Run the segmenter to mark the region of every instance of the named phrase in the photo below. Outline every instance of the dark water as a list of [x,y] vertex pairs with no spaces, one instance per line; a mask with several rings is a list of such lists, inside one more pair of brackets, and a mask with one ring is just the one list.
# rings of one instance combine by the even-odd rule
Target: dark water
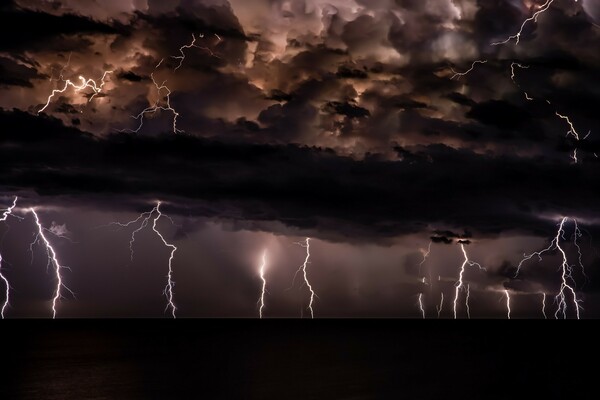
[[595,322],[513,321],[328,320],[322,321],[294,320],[62,320],[12,320],[0,322],[2,373],[0,380],[0,399],[96,400],[105,399],[437,399],[455,398],[511,399],[528,388],[538,396],[569,398],[598,398],[594,366],[598,361],[598,337]]

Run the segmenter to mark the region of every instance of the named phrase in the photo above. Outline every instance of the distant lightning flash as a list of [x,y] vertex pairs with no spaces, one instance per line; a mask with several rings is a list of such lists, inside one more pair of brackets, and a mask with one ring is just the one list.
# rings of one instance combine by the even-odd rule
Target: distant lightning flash
[[419,293],[418,300],[419,308],[422,314],[422,318],[425,319],[425,311],[423,303],[423,298],[422,300],[423,293]]
[[[459,275],[459,279],[455,286],[455,296],[453,306],[454,314],[454,318],[457,319],[457,307],[459,295],[459,291],[464,290],[464,273],[467,266],[477,266],[481,271],[485,269],[478,263],[471,261],[468,256],[465,248],[463,243],[460,243],[461,249],[464,256],[464,260],[461,266]],[[465,302],[467,309],[467,314],[470,318],[469,303],[470,289],[467,285],[467,294]]]
[[[138,133],[143,126],[145,114],[153,114],[160,110],[165,111],[170,111],[173,115],[173,120],[172,127],[174,133],[182,133],[184,131],[177,128],[177,118],[179,117],[179,113],[171,106],[170,101],[171,90],[166,85],[166,80],[159,85],[156,81],[152,72],[151,78],[156,88],[158,97],[153,105],[143,110],[136,116],[131,117],[139,121],[139,126],[135,129],[129,129],[119,130],[122,132]],[[165,91],[165,95],[161,97],[161,91]],[[162,99],[164,99],[164,105],[160,105]]]
[[130,256],[133,261],[134,251],[133,247],[135,240],[135,235],[148,226],[150,219],[153,218],[152,229],[160,239],[165,246],[171,249],[168,264],[167,282],[163,292],[167,300],[167,304],[165,310],[171,309],[172,318],[176,318],[176,310],[177,308],[174,303],[174,293],[173,289],[175,284],[172,277],[173,273],[172,262],[177,248],[174,244],[167,242],[164,237],[157,228],[157,224],[161,217],[165,217],[173,222],[169,216],[161,212],[160,209],[161,202],[159,200],[155,207],[150,211],[142,213],[135,219],[125,223],[115,222],[110,223],[109,225],[116,225],[120,227],[128,227],[141,221],[140,225],[133,231],[129,242],[130,248]]
[[[92,79],[87,79],[83,76],[79,76],[80,84],[76,84],[68,79],[64,81],[64,87],[61,89],[54,89],[48,97],[46,104],[37,112],[38,115],[46,109],[49,105],[54,96],[59,93],[63,93],[70,87],[74,88],[76,92],[80,91],[87,88],[92,89],[93,93],[88,100],[89,103],[97,95],[101,93],[104,86],[106,82],[105,80],[107,75],[114,71],[105,71],[101,79],[100,84],[98,84]],[[61,80],[62,78],[62,71],[61,73]]]
[[262,254],[261,263],[259,270],[260,277],[262,281],[262,284],[261,295],[258,302],[260,303],[259,312],[259,318],[263,319],[263,309],[265,304],[266,284],[266,280],[264,275],[266,266],[266,249],[265,249]]
[[494,46],[499,45],[506,44],[512,40],[515,40],[515,45],[519,44],[521,36],[526,25],[530,22],[537,22],[538,17],[549,9],[552,4],[555,0],[547,0],[545,4],[541,6],[541,8],[537,11],[530,17],[525,20],[521,25],[519,31],[515,34],[510,36],[506,39],[502,41],[494,42],[491,44]]
[[[422,249],[421,250],[422,255],[423,257],[421,261],[418,265],[419,269],[419,273],[420,275],[423,266],[429,256],[431,251],[432,241],[429,242],[429,243],[426,251]],[[423,283],[425,283],[425,278],[423,278]],[[430,275],[429,280],[431,283],[431,277]]]
[[436,306],[437,311],[437,315],[439,319],[443,308],[444,298],[444,293],[442,292],[439,306]]
[[306,249],[306,257],[303,263],[297,271],[296,275],[301,271],[303,275],[304,281],[310,292],[310,300],[307,308],[310,310],[311,318],[314,318],[313,306],[314,298],[316,295],[308,279],[307,272],[307,264],[309,263],[310,255],[310,238],[306,237],[304,245],[302,242],[297,244]]
[[451,80],[455,78],[464,76],[472,72],[477,64],[484,64],[488,62],[488,60],[477,60],[472,63],[472,64],[470,68],[464,72],[458,72],[451,68],[451,69],[454,74],[450,79],[452,79]]
[[[8,279],[3,275],[2,270],[2,264],[3,260],[1,252],[0,255],[0,279],[4,282],[5,286],[5,299],[1,309],[0,314],[1,318],[4,319],[5,310],[9,304],[10,298],[10,285]],[[19,197],[15,196],[12,205],[4,210],[0,218],[0,222],[6,221],[8,217],[12,215],[12,212],[16,205],[18,198]]]
[[53,319],[56,318],[56,309],[57,303],[63,296],[61,291],[63,288],[69,291],[73,295],[75,294],[64,284],[61,271],[67,267],[61,265],[57,257],[57,254],[47,238],[45,234],[46,229],[41,223],[38,215],[34,208],[30,208],[29,211],[33,214],[38,231],[34,241],[32,245],[41,240],[45,244],[48,261],[48,266],[53,264],[56,278],[56,284],[52,303]]
[[[515,277],[517,277],[523,264],[535,256],[541,261],[544,253],[553,250],[558,250],[562,257],[562,262],[560,266],[561,274],[561,285],[558,293],[555,297],[558,307],[555,313],[555,319],[561,314],[566,319],[567,305],[567,297],[565,292],[570,292],[573,304],[575,308],[577,319],[580,319],[581,302],[578,298],[574,287],[569,282],[575,283],[572,276],[572,267],[569,265],[566,252],[560,244],[560,239],[564,239],[564,225],[569,218],[563,217],[560,223],[556,235],[552,240],[549,246],[542,250],[524,256],[518,265]],[[543,312],[545,316],[545,295],[544,293],[543,304]],[[577,234],[574,239],[577,240]]]

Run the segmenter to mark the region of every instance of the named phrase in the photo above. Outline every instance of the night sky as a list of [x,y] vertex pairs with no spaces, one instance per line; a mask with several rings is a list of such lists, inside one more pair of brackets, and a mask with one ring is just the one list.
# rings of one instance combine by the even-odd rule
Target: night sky
[[[260,317],[280,317],[443,318],[600,318],[600,198],[598,194],[600,178],[600,1],[592,0],[4,0],[0,6],[0,206],[1,302],[4,318],[53,318],[53,298],[57,317]],[[263,253],[264,302],[261,310],[261,265]],[[40,236],[33,211],[37,214],[42,228]]]

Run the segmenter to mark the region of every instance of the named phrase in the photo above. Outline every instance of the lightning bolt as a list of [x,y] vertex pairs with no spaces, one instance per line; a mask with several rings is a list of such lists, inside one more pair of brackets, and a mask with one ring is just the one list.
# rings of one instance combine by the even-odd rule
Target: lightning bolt
[[62,292],[63,288],[69,291],[74,297],[74,293],[64,284],[61,271],[67,267],[61,265],[58,259],[55,251],[45,234],[48,230],[44,228],[35,209],[30,207],[29,211],[33,214],[38,231],[36,236],[31,245],[32,245],[41,240],[45,245],[48,261],[47,266],[53,265],[56,279],[56,284],[52,301],[53,320],[56,316],[56,312],[57,302],[63,297]]
[[531,67],[521,64],[517,62],[512,62],[510,67],[511,71],[511,75],[510,77],[513,84],[523,91],[524,96],[526,100],[531,101],[535,100],[525,91],[523,90],[519,84],[516,79],[516,75],[515,68],[516,67],[523,69],[527,69]]
[[472,63],[472,64],[470,68],[464,72],[458,72],[451,68],[451,70],[454,74],[450,79],[458,78],[466,75],[473,71],[476,65],[479,64],[484,64],[488,62],[488,60],[477,60]]
[[[585,140],[590,135],[591,131],[582,139],[581,139],[574,125],[569,116],[562,114],[555,110],[555,115],[566,122],[569,128],[566,134],[567,138],[569,135],[573,136],[576,141]],[[518,88],[523,90],[516,80],[515,66],[524,69],[530,68],[517,62],[512,62],[510,67],[511,71],[511,80]],[[574,163],[578,163],[577,148],[575,148],[571,157]],[[526,99],[530,101],[534,100],[527,92],[523,91]],[[546,100],[547,104],[552,105],[550,101]]]
[[[560,266],[561,274],[561,285],[558,293],[555,297],[558,307],[555,313],[555,319],[562,313],[563,318],[566,318],[567,304],[567,296],[565,292],[570,292],[573,304],[575,308],[577,319],[579,319],[581,306],[574,287],[568,282],[574,282],[572,275],[572,267],[569,265],[566,252],[560,244],[560,239],[564,239],[565,230],[564,226],[569,217],[563,217],[560,222],[556,235],[552,240],[549,246],[544,249],[524,256],[518,265],[515,277],[517,277],[523,264],[535,256],[541,261],[543,254],[552,250],[558,250],[562,257],[562,262]],[[545,306],[545,293],[544,295],[544,308]],[[576,231],[580,233],[578,227]],[[576,233],[575,241],[578,237]]]
[[[422,256],[423,257],[421,261],[418,265],[419,270],[419,274],[421,274],[421,271],[424,264],[429,256],[431,251],[432,241],[430,241],[428,245],[427,250],[420,249]],[[423,276],[423,283],[425,283],[425,279]],[[431,275],[429,280],[431,281]]]
[[[192,32],[192,40],[189,44],[181,46],[179,49],[180,55],[178,56],[170,56],[174,59],[179,60],[179,64],[174,68],[175,71],[179,69],[182,65],[186,57],[184,51],[185,49],[196,48],[206,51],[213,57],[220,58],[220,57],[213,53],[212,50],[207,47],[199,46],[195,44],[197,39]],[[222,40],[219,36],[215,34],[215,35],[220,42]],[[203,34],[199,34],[199,38],[203,38],[204,36]]]
[[[467,266],[475,266],[482,270],[486,270],[480,264],[472,261],[469,258],[463,243],[459,243],[464,256],[464,260],[461,266],[459,275],[459,279],[455,286],[455,294],[453,310],[454,310],[454,318],[457,319],[457,309],[459,294],[461,290],[464,290],[464,273]],[[470,319],[469,301],[470,291],[469,285],[467,285],[467,293],[465,301],[467,314]]]
[[125,228],[136,224],[141,221],[140,225],[133,231],[129,243],[131,260],[133,260],[134,250],[135,235],[147,227],[152,218],[152,229],[156,234],[165,246],[171,249],[168,264],[167,282],[163,293],[167,299],[167,304],[164,312],[171,309],[172,318],[176,318],[176,310],[177,308],[174,303],[174,293],[173,289],[175,284],[172,277],[173,273],[172,263],[175,253],[178,248],[173,244],[168,242],[157,228],[157,224],[160,218],[164,217],[168,219],[173,223],[173,221],[168,215],[164,214],[160,211],[161,202],[159,200],[155,207],[150,211],[142,213],[135,219],[125,223],[116,222],[112,222],[106,226],[116,225],[122,228]]
[[105,71],[101,79],[100,84],[97,84],[95,80],[86,78],[82,76],[79,76],[80,84],[77,84],[68,79],[64,80],[61,73],[61,78],[64,82],[64,87],[61,89],[54,89],[50,95],[48,96],[46,104],[37,112],[38,115],[46,109],[49,105],[53,97],[57,94],[66,92],[69,87],[75,88],[76,93],[80,91],[87,88],[92,89],[93,93],[89,99],[88,98],[88,103],[97,95],[101,93],[104,86],[106,82],[105,81],[107,75],[114,71]]
[[[159,85],[156,81],[152,72],[151,77],[157,91],[158,97],[153,105],[143,110],[137,115],[131,117],[139,121],[139,126],[135,129],[124,129],[119,131],[122,132],[138,133],[143,126],[145,114],[153,114],[159,111],[159,110],[171,112],[173,115],[173,120],[172,127],[174,133],[182,133],[184,131],[177,128],[177,118],[179,117],[179,113],[171,106],[170,101],[171,90],[166,85],[166,80]],[[161,91],[165,91],[165,95],[161,97]],[[164,105],[160,105],[162,99],[164,99]]]
[[259,312],[259,318],[263,319],[263,310],[265,302],[264,302],[266,291],[266,280],[264,276],[266,265],[266,249],[262,252],[261,264],[259,268],[259,274],[262,281],[262,286],[261,295],[258,301],[260,303]]
[[439,319],[442,311],[444,300],[444,293],[442,292],[439,306],[436,305],[437,315]]
[[494,46],[506,44],[512,40],[515,40],[515,45],[519,44],[521,36],[526,25],[530,22],[537,22],[538,17],[549,9],[552,4],[555,0],[547,0],[545,4],[541,6],[541,8],[537,11],[530,17],[523,21],[518,32],[516,34],[509,36],[506,40],[490,43]]
[[506,299],[507,315],[507,319],[511,319],[510,314],[511,314],[510,299],[511,301],[510,295],[508,289],[505,289],[504,292]]
[[[2,270],[2,264],[3,260],[1,252],[0,255],[0,279],[4,282],[5,286],[5,299],[1,309],[0,314],[1,318],[4,319],[5,310],[9,304],[10,298],[10,285],[8,279],[3,275]],[[8,217],[12,215],[12,212],[16,205],[18,198],[19,197],[15,196],[12,205],[4,210],[0,218],[0,222],[6,221]]]
[[547,319],[547,316],[545,311],[546,303],[546,293],[542,293],[542,313],[545,319]]
[[425,319],[425,311],[422,298],[423,294],[421,293],[419,293],[418,300],[419,308],[422,314],[422,318]]
[[310,238],[307,237],[305,240],[305,243],[295,243],[306,249],[306,257],[303,264],[299,268],[296,272],[294,279],[295,280],[297,274],[302,272],[304,280],[304,284],[308,287],[310,294],[310,298],[309,303],[307,307],[310,310],[311,318],[314,318],[314,314],[313,309],[314,298],[317,297],[308,279],[307,272],[307,264],[309,263],[310,255]]

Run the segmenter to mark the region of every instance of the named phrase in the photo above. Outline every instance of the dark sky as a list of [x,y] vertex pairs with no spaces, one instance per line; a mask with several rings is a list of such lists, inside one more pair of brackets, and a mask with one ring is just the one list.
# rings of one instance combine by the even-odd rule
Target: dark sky
[[[316,294],[313,307],[315,317],[421,317],[419,298],[428,317],[454,317],[453,302],[458,294],[456,317],[507,318],[507,294],[512,318],[576,317],[575,293],[581,318],[600,317],[598,235],[599,229],[600,129],[597,107],[600,102],[600,2],[592,0],[170,0],[50,1],[12,0],[0,5],[0,209],[9,207],[18,195],[17,206],[0,226],[1,271],[12,287],[5,317],[51,317],[57,265],[47,261],[45,246],[39,239],[30,206],[35,208],[62,269],[64,299],[57,303],[57,317],[172,316],[164,294],[171,249],[161,241],[177,246],[172,263],[173,299],[180,317],[256,317],[261,290],[260,255],[267,251],[265,317],[308,317],[310,292],[298,271],[306,257],[305,238],[311,237],[307,276]],[[150,212],[159,200],[162,217],[153,232],[154,212],[133,243],[134,257],[130,259],[129,239],[144,219],[123,228],[109,223],[137,220],[139,213]],[[516,270],[524,256],[548,248],[541,261],[535,255]]]

